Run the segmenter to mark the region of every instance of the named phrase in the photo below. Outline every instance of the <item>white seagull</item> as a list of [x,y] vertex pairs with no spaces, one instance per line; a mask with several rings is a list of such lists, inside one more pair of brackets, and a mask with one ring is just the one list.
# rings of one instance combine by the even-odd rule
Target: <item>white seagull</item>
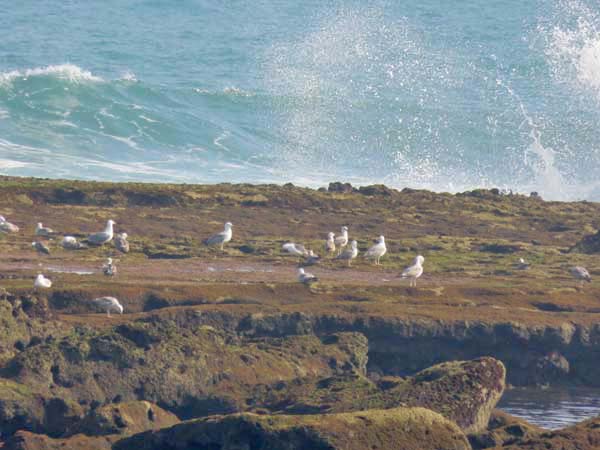
[[36,242],[32,242],[32,246],[38,253],[43,254],[49,255],[50,253],[50,251],[48,247],[43,243],[38,241]]
[[517,264],[517,268],[520,270],[525,270],[529,269],[530,265],[528,262],[526,262],[524,258],[519,258],[519,260]]
[[351,243],[351,247],[350,248],[345,250],[339,255],[338,255],[336,259],[346,260],[348,263],[349,268],[351,265],[352,260],[356,258],[358,255],[357,241],[355,240],[354,239]]
[[94,299],[93,302],[99,307],[106,311],[108,317],[110,317],[110,312],[113,311],[123,314],[123,307],[120,303],[115,297],[102,297]]
[[64,236],[63,240],[62,240],[61,244],[64,249],[71,250],[75,250],[87,248],[88,247],[81,243],[74,237],[72,236]]
[[45,289],[50,288],[52,285],[52,281],[46,278],[42,274],[38,274],[34,282],[34,288],[39,289]]
[[579,280],[582,285],[584,281],[591,282],[591,277],[587,269],[581,266],[575,266],[577,267],[572,267],[570,270],[571,275],[576,279]]
[[224,250],[224,244],[228,242],[232,239],[232,228],[233,226],[231,222],[227,222],[224,226],[224,230],[223,231],[212,236],[205,240],[203,244],[210,246],[219,245],[221,250]]
[[341,229],[341,235],[335,237],[335,244],[339,249],[339,254],[341,253],[343,249],[348,243],[348,227],[344,225]]
[[380,264],[380,258],[386,254],[387,250],[385,242],[385,239],[383,235],[379,236],[377,244],[373,245],[365,254],[365,257],[369,259],[375,259],[375,264],[378,265]]
[[423,267],[422,265],[425,260],[423,256],[419,255],[413,260],[412,265],[406,268],[402,273],[402,278],[410,278],[410,287],[416,287],[417,283],[417,279],[422,275],[423,271]]
[[19,231],[19,227],[7,221],[4,217],[5,216],[0,216],[0,232],[9,233],[15,233]]
[[88,242],[93,245],[97,245],[100,246],[112,240],[114,235],[113,226],[117,224],[112,220],[108,220],[105,228],[103,232],[94,233],[88,236]]
[[42,223],[40,222],[36,224],[35,234],[36,236],[40,236],[47,237],[54,233],[52,229],[48,227],[44,227]]
[[328,235],[325,245],[325,251],[328,253],[334,253],[336,249],[335,240],[335,235],[333,232],[329,232]]
[[298,271],[298,281],[304,284],[310,285],[311,284],[318,281],[318,278],[314,275],[305,271],[303,268],[299,268]]
[[127,233],[120,233],[122,234],[117,234],[114,240],[114,244],[117,249],[123,253],[128,253],[130,249],[129,242],[127,241],[128,235]]
[[301,257],[308,256],[308,252],[303,245],[290,242],[291,243],[286,243],[282,245],[282,250],[283,250],[295,256],[299,256]]
[[107,262],[102,266],[102,270],[105,276],[115,276],[117,273],[117,268],[114,264],[112,258],[108,257],[110,258],[107,258]]

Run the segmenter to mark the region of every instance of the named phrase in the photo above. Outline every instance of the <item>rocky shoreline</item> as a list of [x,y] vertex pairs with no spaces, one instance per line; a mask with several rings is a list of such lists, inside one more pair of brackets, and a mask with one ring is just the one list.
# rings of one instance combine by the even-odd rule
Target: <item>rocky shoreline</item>
[[[599,387],[600,289],[593,283],[582,288],[567,275],[569,265],[585,265],[594,277],[600,270],[595,254],[600,218],[599,204],[545,202],[537,196],[506,195],[494,190],[451,195],[373,186],[357,189],[337,183],[322,191],[289,186],[218,185],[214,186],[117,184],[0,177],[0,212],[21,227],[17,234],[0,234],[0,321],[0,433],[6,449],[113,449],[366,448],[397,449],[570,448],[592,448],[600,442],[598,418],[558,432],[542,430],[494,410],[507,384],[523,386],[576,385]],[[379,234],[385,234],[389,250],[379,268],[360,258],[352,269],[327,259],[310,271],[320,274],[318,286],[306,287],[295,282],[296,260],[280,252],[281,244],[293,239],[320,252],[325,235],[346,223],[363,251]],[[82,237],[110,218],[130,236],[131,252],[123,256],[111,246],[69,252],[59,248],[56,238],[48,241],[50,256],[38,256],[31,248],[34,226],[41,220],[62,234]],[[223,254],[200,243],[226,221],[234,222],[234,238]],[[424,278],[416,290],[397,275],[417,252],[426,257]],[[102,295],[117,296],[125,306],[125,314],[108,318],[94,309],[89,300]],[[51,291],[33,292],[33,277],[41,269],[55,282]],[[120,272],[113,278],[104,277],[99,268],[107,256],[115,258]],[[514,268],[518,256],[532,262],[528,271]]]

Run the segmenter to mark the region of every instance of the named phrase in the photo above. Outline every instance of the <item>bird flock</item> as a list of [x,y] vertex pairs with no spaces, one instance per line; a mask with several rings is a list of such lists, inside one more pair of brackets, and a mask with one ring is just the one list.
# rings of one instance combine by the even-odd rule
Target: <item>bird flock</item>
[[[117,223],[112,220],[107,220],[104,230],[90,234],[82,242],[73,236],[67,235],[62,238],[61,245],[65,250],[83,250],[93,246],[98,247],[107,244],[112,241],[115,248],[126,255],[130,250],[127,233],[114,234],[114,227]],[[338,236],[333,232],[328,233],[323,248],[326,254],[335,260],[344,261],[349,268],[359,255],[357,240],[349,240],[349,226],[342,226]],[[298,270],[297,278],[300,283],[308,285],[318,282],[318,277],[311,273],[305,271],[304,267],[318,264],[322,258],[311,249],[307,249],[304,245],[292,242],[282,244],[282,250],[291,255],[298,257],[302,260],[301,266]],[[52,229],[40,222],[36,224],[35,233],[36,240],[32,242],[32,246],[40,255],[50,255],[51,251],[45,239],[51,239],[58,234]],[[223,251],[224,245],[232,240],[233,234],[233,226],[232,222],[226,222],[222,231],[211,236],[203,241],[206,246],[218,247]],[[410,266],[406,267],[401,274],[401,278],[410,280],[410,287],[416,287],[418,278],[422,276],[424,270],[423,265],[425,258],[421,255],[417,255]],[[381,258],[387,253],[387,249],[384,236],[380,235],[375,243],[363,254],[366,259],[373,260],[375,265],[381,265]],[[123,315],[124,308],[116,297],[102,297],[92,300],[93,304],[105,311],[109,318],[112,311]],[[570,275],[581,283],[591,282],[591,275],[585,267],[576,266],[569,269]],[[101,269],[103,274],[108,277],[114,277],[118,272],[117,267],[112,258],[108,257]],[[33,286],[37,290],[48,289],[52,287],[52,281],[41,273],[36,276]],[[4,216],[0,216],[0,232],[9,234],[19,232],[20,228],[6,220]],[[521,257],[515,265],[520,270],[526,270],[530,268],[530,264]]]

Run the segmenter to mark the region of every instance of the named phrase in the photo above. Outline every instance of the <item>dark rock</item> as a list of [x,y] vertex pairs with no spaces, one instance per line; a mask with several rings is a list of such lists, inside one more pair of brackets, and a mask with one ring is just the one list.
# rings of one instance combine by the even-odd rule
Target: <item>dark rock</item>
[[354,189],[350,183],[333,182],[329,184],[328,188],[328,192],[341,193],[352,193]]
[[518,252],[522,250],[522,247],[518,245],[502,244],[495,243],[491,244],[485,244],[480,247],[480,251],[485,252],[499,254],[510,254]]
[[569,252],[575,252],[587,254],[593,254],[600,253],[600,230],[598,232],[592,235],[588,235],[584,237],[579,241],[575,245],[569,249]]
[[360,194],[368,196],[377,196],[375,195],[384,196],[391,196],[394,191],[384,185],[371,185],[369,186],[362,186],[357,190]]
[[549,354],[539,358],[536,365],[537,372],[536,383],[543,385],[550,384],[564,379],[570,373],[570,365],[567,359],[557,351],[549,353]]
[[494,447],[502,447],[516,443],[526,439],[530,439],[539,436],[544,430],[521,419],[510,415],[500,410],[494,410],[490,418],[487,430],[477,434],[472,434],[468,436],[470,442],[473,450],[481,450]]

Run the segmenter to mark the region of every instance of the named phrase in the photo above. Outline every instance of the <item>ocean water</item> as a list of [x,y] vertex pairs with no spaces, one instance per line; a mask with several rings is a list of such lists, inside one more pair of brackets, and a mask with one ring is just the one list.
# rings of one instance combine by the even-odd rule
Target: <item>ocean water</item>
[[0,174],[90,179],[180,182],[290,182],[318,187],[335,180],[455,192],[478,187],[497,187],[522,192],[538,191],[547,199],[600,199],[600,2],[588,0],[540,0],[524,1],[362,0],[265,0],[217,2],[204,0],[157,1],[146,0],[87,2],[75,0],[24,0],[0,11]]

